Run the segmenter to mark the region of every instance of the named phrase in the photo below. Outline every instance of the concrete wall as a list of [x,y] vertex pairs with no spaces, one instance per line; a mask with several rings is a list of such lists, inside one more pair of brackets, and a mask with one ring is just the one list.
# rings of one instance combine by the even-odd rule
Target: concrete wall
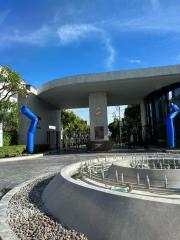
[[47,210],[64,224],[64,225],[79,231],[87,235],[89,240],[179,240],[180,238],[179,224],[180,218],[180,203],[179,199],[172,200],[147,196],[143,196],[127,193],[119,193],[78,182],[68,176],[78,167],[78,163],[65,168],[61,171],[61,175],[57,175],[44,190],[42,198]]
[[[108,140],[108,130],[107,111],[107,98],[106,93],[102,93],[97,92],[99,93],[93,93],[89,94],[89,102],[90,120],[90,137],[91,141],[98,140]],[[95,136],[95,127],[104,127],[104,134],[103,138],[99,139],[96,139]]]
[[[35,114],[40,118],[37,129],[35,135],[35,144],[47,144],[47,131],[51,131],[51,148],[57,147],[56,146],[56,131],[60,131],[60,111],[56,109],[56,108],[45,102],[40,99],[36,94],[30,93],[27,98],[23,97],[18,97],[18,102],[19,110],[23,104],[24,105],[28,107]],[[19,114],[19,144],[26,144],[26,141],[27,131],[29,127],[30,121],[29,119],[20,113]],[[57,130],[53,130],[49,129],[49,126],[55,126]]]

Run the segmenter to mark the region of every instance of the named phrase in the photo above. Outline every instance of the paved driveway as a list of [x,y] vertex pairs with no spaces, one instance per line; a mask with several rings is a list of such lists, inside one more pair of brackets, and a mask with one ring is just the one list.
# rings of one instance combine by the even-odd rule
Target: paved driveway
[[12,188],[17,185],[25,181],[43,174],[55,172],[58,172],[64,166],[75,162],[83,160],[90,159],[96,156],[96,154],[66,154],[62,155],[48,155],[41,158],[34,159],[30,160],[26,160],[7,162],[0,162],[0,191],[4,188]]

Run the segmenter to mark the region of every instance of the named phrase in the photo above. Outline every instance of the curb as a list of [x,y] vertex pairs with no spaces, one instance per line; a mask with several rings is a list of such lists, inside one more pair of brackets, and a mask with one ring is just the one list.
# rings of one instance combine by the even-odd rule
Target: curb
[[18,161],[31,159],[43,157],[43,156],[48,155],[52,153],[56,153],[58,151],[56,150],[51,150],[41,153],[35,154],[28,156],[21,156],[5,158],[0,158],[0,163],[3,162],[5,162]]
[[11,229],[8,223],[8,218],[7,214],[9,201],[11,200],[12,196],[18,192],[22,188],[34,181],[40,178],[48,176],[47,177],[51,174],[47,173],[49,174],[44,174],[32,179],[25,182],[17,186],[11,190],[6,194],[5,195],[0,201],[0,236],[2,239],[3,240],[18,240],[17,236],[15,234]]
[[42,153],[40,154],[36,154],[29,156],[21,156],[17,157],[5,158],[0,158],[0,163],[3,162],[5,162],[18,161],[32,159],[42,157],[46,154]]

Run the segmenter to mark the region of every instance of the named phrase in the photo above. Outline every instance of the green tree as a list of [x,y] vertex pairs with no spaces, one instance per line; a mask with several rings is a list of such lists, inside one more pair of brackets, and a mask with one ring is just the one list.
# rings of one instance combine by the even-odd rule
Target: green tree
[[132,135],[133,137],[135,142],[139,142],[142,140],[141,137],[141,120],[140,109],[140,105],[138,104],[135,104],[131,105],[127,105],[129,106],[125,109],[123,121],[122,135],[126,142],[130,142],[131,141],[130,139]]
[[18,126],[18,110],[17,103],[13,102],[3,102],[5,103],[1,104],[0,113],[0,120],[3,121],[3,129],[6,131],[13,130],[17,130]]
[[[17,94],[22,95],[23,95],[27,94],[24,82],[17,72],[15,72],[9,68],[0,66],[0,120],[3,124],[4,138],[9,139],[11,138],[7,135],[7,131],[17,131],[18,123],[18,110],[17,103],[10,100],[12,99],[10,98]],[[6,141],[4,142],[7,142],[11,143],[15,142],[10,140]]]
[[133,137],[136,142],[140,140],[141,130],[141,124],[140,109],[140,105],[136,104],[132,105],[128,105],[126,109],[125,108],[124,116],[122,119],[121,123],[118,118],[115,115],[113,122],[109,124],[108,128],[111,133],[111,139],[116,142],[119,142],[120,136],[120,130],[121,132],[121,142],[125,143],[129,143],[130,142],[130,138],[133,134]]
[[125,109],[124,116],[124,120],[123,120],[125,125],[129,128],[131,129],[131,128],[140,126],[141,124],[140,107],[140,105],[138,104],[135,104],[131,105],[127,105],[129,106]]
[[109,124],[108,127],[111,134],[111,136],[110,136],[113,141],[118,142],[119,142],[120,136],[120,128],[122,125],[119,120],[119,119],[115,117],[112,123]]
[[1,67],[0,70],[0,104],[6,103],[9,102],[10,98],[11,97],[16,94],[18,94],[22,95],[26,94],[26,89],[24,83],[24,82],[20,76],[19,75],[19,74],[11,70],[10,68],[6,67]]
[[61,110],[61,121],[63,128],[63,136],[64,144],[68,144],[69,146],[74,145],[77,147],[85,141],[88,135],[89,131],[89,126],[88,126],[86,121],[85,121],[79,117],[73,112],[68,110]]

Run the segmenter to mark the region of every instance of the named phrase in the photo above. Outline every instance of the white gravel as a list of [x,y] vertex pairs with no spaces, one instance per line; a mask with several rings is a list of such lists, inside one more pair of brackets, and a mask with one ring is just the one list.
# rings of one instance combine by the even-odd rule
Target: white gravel
[[74,230],[69,229],[63,226],[46,211],[43,204],[41,200],[41,195],[45,187],[49,182],[52,178],[52,176],[48,178],[42,178],[34,181],[28,185],[24,187],[17,193],[12,197],[9,203],[8,208],[8,214],[9,224],[12,229],[16,234],[19,239],[26,240],[83,240],[87,240],[87,237],[80,233]]

